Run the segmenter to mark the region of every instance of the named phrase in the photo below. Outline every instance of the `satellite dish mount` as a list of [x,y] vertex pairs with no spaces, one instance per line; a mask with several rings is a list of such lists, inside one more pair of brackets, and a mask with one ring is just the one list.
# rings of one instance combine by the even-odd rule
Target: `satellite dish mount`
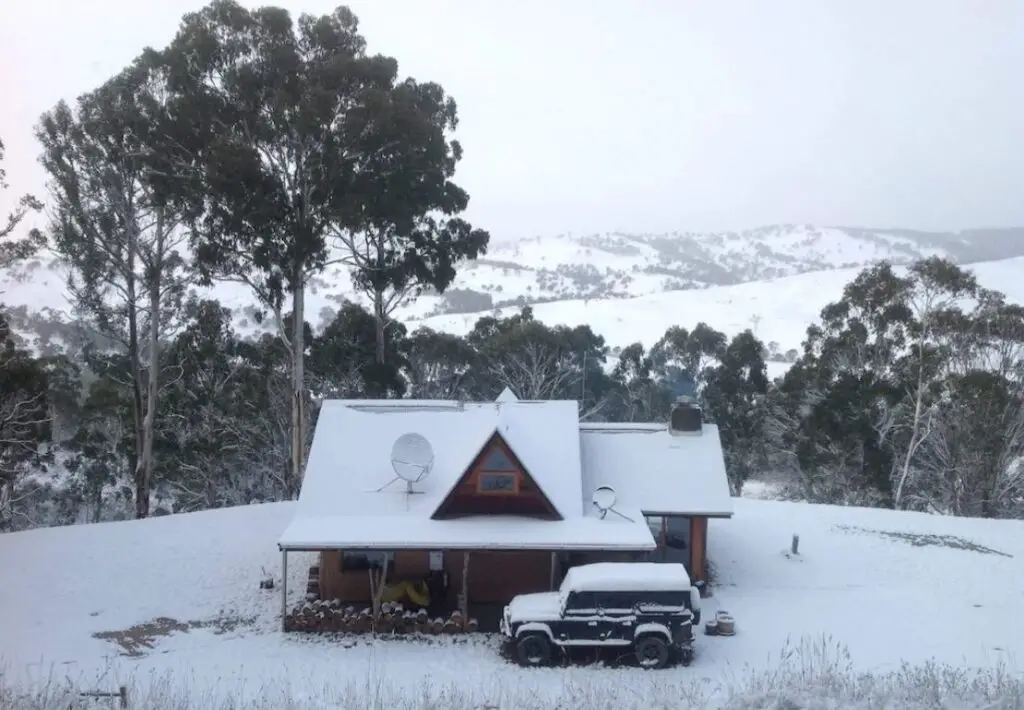
[[617,501],[617,492],[610,486],[599,486],[594,491],[592,495],[592,504],[598,509],[600,519],[605,519],[609,511],[628,521],[633,522],[630,518],[621,513],[614,508]]

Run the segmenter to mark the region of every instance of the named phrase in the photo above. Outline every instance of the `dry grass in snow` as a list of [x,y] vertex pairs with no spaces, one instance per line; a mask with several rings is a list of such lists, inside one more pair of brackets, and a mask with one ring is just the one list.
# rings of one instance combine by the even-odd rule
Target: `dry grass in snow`
[[[669,672],[647,672],[645,683],[619,687],[565,682],[559,692],[535,692],[527,675],[515,686],[469,685],[427,686],[418,691],[389,682],[385,673],[370,674],[363,680],[316,688],[296,685],[268,685],[255,688],[205,687],[197,692],[187,675],[164,674],[128,679],[129,708],[143,710],[570,710],[659,710],[701,708],[720,710],[812,710],[838,708],[846,710],[1012,710],[1024,708],[1024,676],[1001,666],[987,670],[966,670],[937,664],[907,665],[895,671],[877,674],[857,672],[843,646],[826,637],[786,647],[770,670],[752,670],[727,677],[718,686]],[[0,675],[0,710],[65,710],[72,708],[116,707],[118,701],[83,699],[80,692],[98,688],[53,676],[17,685]]]

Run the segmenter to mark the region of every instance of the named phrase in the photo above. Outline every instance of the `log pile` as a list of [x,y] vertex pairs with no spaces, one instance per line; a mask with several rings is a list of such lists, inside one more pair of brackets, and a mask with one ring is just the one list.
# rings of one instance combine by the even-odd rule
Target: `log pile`
[[477,631],[479,627],[477,619],[465,619],[461,612],[455,611],[445,618],[431,618],[425,610],[412,611],[406,610],[399,604],[382,604],[380,618],[374,623],[371,607],[360,608],[342,605],[339,601],[324,601],[316,600],[298,605],[286,617],[284,627],[286,631],[347,633],[356,634],[377,633],[400,634],[424,634],[431,635],[469,633]]

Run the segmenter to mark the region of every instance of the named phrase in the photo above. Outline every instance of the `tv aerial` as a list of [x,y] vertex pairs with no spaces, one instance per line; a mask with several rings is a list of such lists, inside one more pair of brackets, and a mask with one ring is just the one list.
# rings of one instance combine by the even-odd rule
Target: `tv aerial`
[[604,520],[610,511],[632,523],[632,520],[618,511],[614,509],[617,499],[617,492],[610,486],[599,486],[594,491],[592,495],[592,503],[594,507],[598,509],[600,518]]
[[431,443],[422,435],[414,432],[401,435],[393,444],[390,461],[396,477],[377,490],[382,490],[398,480],[406,482],[406,492],[410,494],[422,492],[414,490],[414,485],[422,481],[428,477],[432,470],[434,462],[434,455]]

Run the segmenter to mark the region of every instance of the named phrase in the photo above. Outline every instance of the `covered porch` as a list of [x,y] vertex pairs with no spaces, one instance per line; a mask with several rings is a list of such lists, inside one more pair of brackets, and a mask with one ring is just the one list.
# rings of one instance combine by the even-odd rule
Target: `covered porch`
[[696,585],[704,591],[708,581],[707,541],[709,518],[714,516],[700,515],[656,514],[645,516],[657,544],[657,549],[650,555],[653,561],[682,563]]
[[[278,542],[282,553],[283,579],[287,579],[288,553],[295,551],[319,553],[318,581],[320,599],[366,607],[372,603],[371,577],[384,569],[385,592],[406,595],[400,601],[405,606],[426,608],[431,614],[442,615],[466,604],[475,612],[484,631],[492,615],[496,624],[501,607],[516,595],[556,589],[569,565],[580,559],[634,559],[646,557],[656,549],[656,539],[640,513],[614,520],[587,516],[569,520],[552,521],[510,516],[471,516],[452,520],[376,518],[368,517],[296,518]],[[282,620],[288,615],[287,588],[282,588]]]

